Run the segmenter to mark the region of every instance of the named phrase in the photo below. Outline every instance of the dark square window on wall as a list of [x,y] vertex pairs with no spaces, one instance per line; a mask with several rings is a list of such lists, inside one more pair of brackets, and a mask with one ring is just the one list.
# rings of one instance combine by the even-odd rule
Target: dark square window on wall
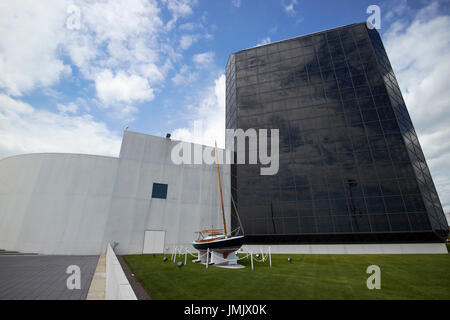
[[168,186],[167,184],[155,183],[153,184],[152,197],[153,198],[167,199],[167,190]]

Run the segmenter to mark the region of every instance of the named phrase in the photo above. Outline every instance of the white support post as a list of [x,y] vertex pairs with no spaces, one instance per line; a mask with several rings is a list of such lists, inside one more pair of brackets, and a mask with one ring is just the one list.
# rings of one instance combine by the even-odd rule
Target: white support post
[[206,268],[208,268],[209,258],[209,248],[207,248],[207,252],[206,263]]
[[253,263],[253,259],[252,252],[250,253],[251,257],[251,268],[253,271],[254,268]]
[[185,260],[184,265],[186,265],[187,261],[187,248],[185,248]]
[[271,247],[269,247],[269,261],[270,267],[272,267],[271,256]]

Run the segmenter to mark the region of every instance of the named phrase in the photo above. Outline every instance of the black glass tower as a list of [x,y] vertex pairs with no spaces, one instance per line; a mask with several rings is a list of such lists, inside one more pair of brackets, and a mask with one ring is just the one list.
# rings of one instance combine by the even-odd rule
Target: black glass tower
[[258,165],[232,165],[232,194],[245,231],[247,243],[368,243],[443,242],[448,236],[448,227],[441,205],[415,131],[378,32],[368,28],[364,22],[232,53],[226,67],[226,129],[279,129],[280,152],[279,172],[274,176],[261,176]]

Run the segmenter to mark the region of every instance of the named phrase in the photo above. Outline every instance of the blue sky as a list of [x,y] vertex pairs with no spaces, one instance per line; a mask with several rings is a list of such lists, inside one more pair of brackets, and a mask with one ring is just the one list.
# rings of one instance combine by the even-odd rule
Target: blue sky
[[[447,31],[450,20],[449,1],[320,1],[284,0],[278,1],[244,0],[167,0],[53,1],[13,0],[0,2],[0,133],[0,158],[16,154],[34,152],[72,152],[118,156],[123,128],[128,125],[130,130],[163,136],[170,131],[175,138],[211,144],[217,139],[223,145],[224,128],[225,88],[224,70],[229,54],[246,48],[348,24],[366,21],[369,16],[366,10],[371,4],[381,7],[381,34],[426,156],[443,204],[450,211],[450,175],[447,165],[450,159],[450,119],[448,86],[450,65],[450,37]],[[196,137],[193,133],[193,121],[202,121],[203,137]]]

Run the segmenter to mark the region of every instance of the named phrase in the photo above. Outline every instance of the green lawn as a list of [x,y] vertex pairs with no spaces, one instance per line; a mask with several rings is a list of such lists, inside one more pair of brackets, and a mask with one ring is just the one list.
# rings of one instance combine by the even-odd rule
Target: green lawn
[[[181,270],[173,263],[168,261],[164,263],[162,254],[155,257],[151,255],[128,255],[124,257],[138,279],[154,299],[450,299],[450,255],[438,255],[272,255],[272,268],[266,263],[255,263],[255,269],[251,271],[249,260],[241,260],[241,264],[248,266],[246,269],[232,270],[211,266],[207,269],[202,265],[189,262]],[[366,268],[373,263],[381,268],[381,290],[367,290],[366,281],[369,276],[366,272]],[[292,264],[286,260],[289,256],[293,258]],[[185,261],[183,256],[177,261]]]

